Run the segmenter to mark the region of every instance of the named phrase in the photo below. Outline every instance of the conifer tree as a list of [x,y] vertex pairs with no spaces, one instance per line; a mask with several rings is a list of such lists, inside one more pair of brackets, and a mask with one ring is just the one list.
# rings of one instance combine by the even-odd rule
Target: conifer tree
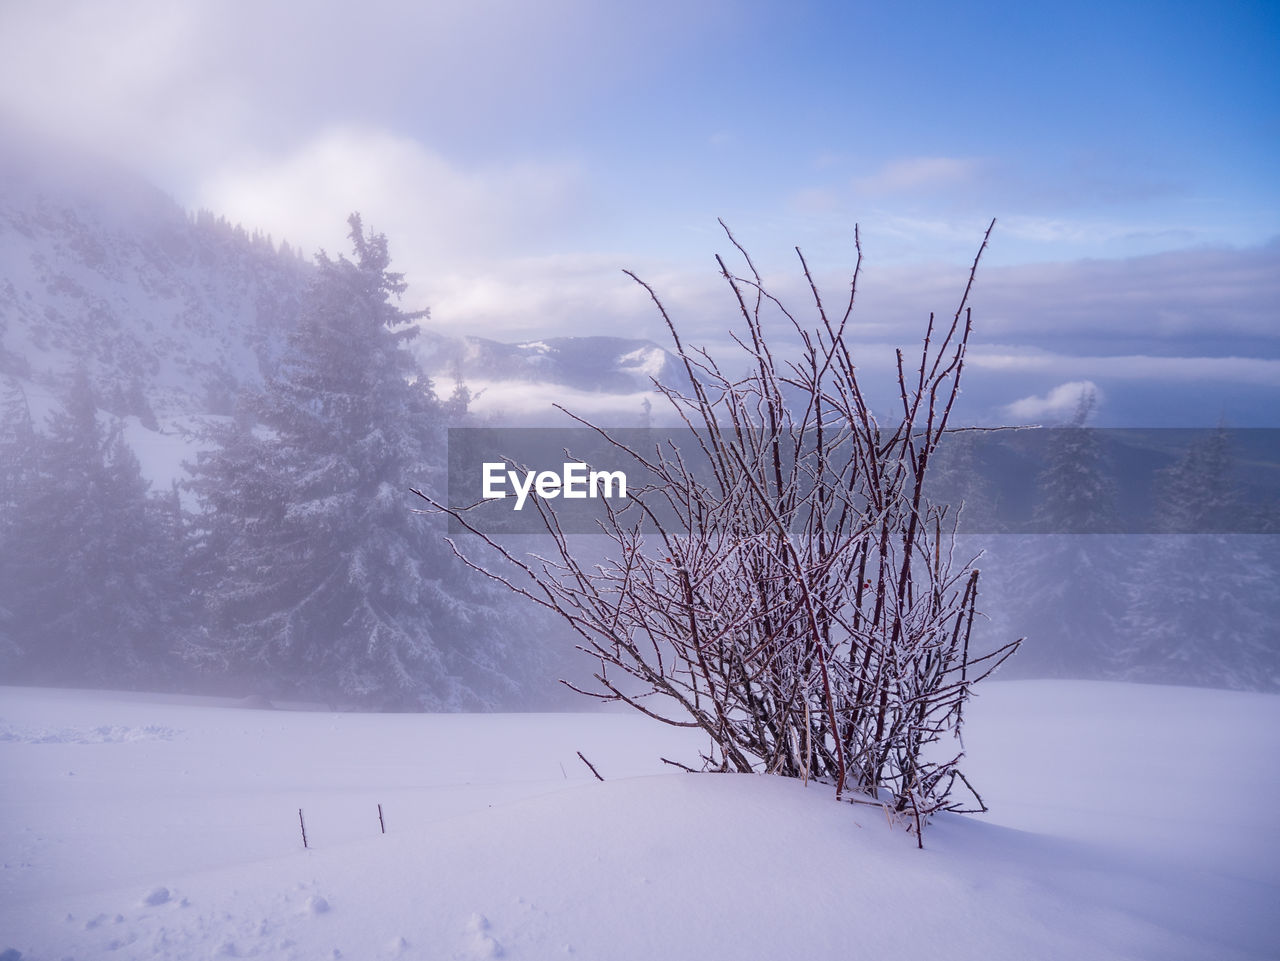
[[1145,538],[1146,548],[1135,568],[1124,625],[1127,644],[1120,656],[1123,675],[1136,680],[1260,690],[1280,689],[1280,660],[1277,656],[1274,624],[1280,605],[1275,571],[1270,569],[1257,545],[1260,535],[1228,533],[1242,508],[1227,431],[1221,427],[1192,443],[1180,460],[1164,471],[1157,492],[1157,526],[1163,533]]
[[445,408],[406,346],[420,314],[406,313],[395,302],[406,287],[400,274],[391,272],[385,236],[366,236],[358,215],[349,220],[354,259],[318,256],[318,272],[277,373],[252,405],[256,425],[245,418],[214,433],[218,448],[200,457],[191,484],[205,508],[198,524],[210,578],[211,622],[195,653],[224,671],[247,678],[273,692],[386,709],[482,708],[510,696],[531,648],[500,639],[509,631],[493,604],[496,593],[453,559],[430,520],[412,512],[408,488],[443,483]]
[[1011,669],[1022,675],[1042,676],[1095,677],[1112,672],[1118,633],[1126,604],[1125,567],[1118,536],[1105,533],[1114,522],[1116,490],[1095,430],[1086,425],[1097,403],[1094,394],[1084,392],[1069,425],[1053,430],[1043,470],[1039,473],[1033,521],[1040,533],[1022,538],[1008,559],[1017,572],[1011,577],[1013,630],[1028,637]]
[[80,368],[62,409],[51,415],[46,433],[26,432],[25,467],[11,484],[4,535],[3,608],[8,612],[10,636],[19,650],[17,676],[49,683],[146,685],[161,678],[169,660],[172,589],[169,579],[171,558],[162,552],[162,533],[137,460],[118,432],[106,430],[99,420],[96,398],[85,371]]
[[7,380],[0,391],[0,665],[6,677],[14,677],[22,654],[14,607],[19,585],[26,581],[20,552],[17,548],[16,535],[20,529],[19,518],[27,493],[32,487],[36,437],[33,420],[26,396],[16,381]]

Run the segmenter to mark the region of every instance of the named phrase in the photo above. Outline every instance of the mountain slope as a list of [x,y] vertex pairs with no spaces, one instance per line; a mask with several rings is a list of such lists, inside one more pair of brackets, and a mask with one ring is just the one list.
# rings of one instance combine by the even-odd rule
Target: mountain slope
[[298,297],[313,269],[297,255],[206,213],[190,216],[160,192],[131,174],[31,144],[5,153],[0,168],[0,311],[4,369],[57,392],[82,364],[107,409],[118,415],[134,414],[146,421],[154,415],[229,411],[236,389],[260,383],[296,313]]
[[[134,415],[153,428],[158,417],[231,412],[238,389],[257,386],[272,370],[288,332],[295,322],[301,294],[314,275],[314,265],[290,248],[203,211],[193,216],[138,176],[21,133],[8,138],[14,147],[0,154],[0,374],[16,376],[55,396],[63,394],[77,366],[84,366],[105,409],[118,416]],[[543,406],[556,391],[521,391],[520,384],[537,384],[622,395],[649,390],[652,375],[669,381],[677,371],[669,354],[650,342],[607,337],[558,338],[510,345],[476,336],[456,336],[428,328],[414,347],[424,367],[447,393],[456,380],[509,387],[507,405],[527,414],[526,401]]]

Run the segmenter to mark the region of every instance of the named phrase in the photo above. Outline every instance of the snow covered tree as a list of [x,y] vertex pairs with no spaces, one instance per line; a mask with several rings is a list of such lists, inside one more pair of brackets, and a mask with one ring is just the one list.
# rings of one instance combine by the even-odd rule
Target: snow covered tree
[[1105,533],[1114,523],[1116,490],[1100,446],[1097,431],[1087,425],[1098,403],[1093,390],[1084,390],[1070,423],[1053,431],[1045,465],[1038,478],[1038,498],[1034,513],[1035,524],[1042,533]]
[[1258,540],[1268,535],[1228,534],[1242,509],[1227,430],[1220,428],[1193,442],[1179,461],[1164,471],[1157,492],[1157,528],[1164,532],[1144,538],[1145,548],[1130,584],[1130,604],[1124,620],[1126,645],[1118,654],[1124,676],[1137,680],[1259,690],[1280,690],[1280,651],[1274,619],[1280,610],[1276,573],[1266,562]]
[[1100,677],[1111,669],[1119,627],[1127,603],[1125,566],[1119,537],[1106,532],[1114,527],[1116,489],[1096,431],[1086,425],[1097,403],[1092,392],[1083,392],[1070,425],[1054,429],[1048,436],[1045,464],[1039,475],[1033,521],[1039,533],[1010,539],[1002,546],[1005,566],[1014,570],[1008,579],[1012,599],[1009,628],[1028,637],[1012,670],[1026,676]]
[[6,677],[13,677],[21,655],[14,611],[10,608],[17,596],[16,585],[22,582],[21,559],[12,549],[19,526],[19,513],[28,491],[32,489],[32,476],[36,451],[36,436],[33,420],[25,393],[15,381],[7,380],[0,391],[0,666]]
[[17,676],[46,683],[145,685],[161,678],[172,659],[172,558],[137,460],[117,430],[108,430],[100,423],[96,397],[84,369],[80,370],[62,409],[52,414],[46,435],[24,428],[24,469],[10,476],[5,508],[9,518],[3,528],[3,574],[0,605],[8,614],[10,635],[19,650]]
[[420,315],[402,311],[395,302],[406,287],[400,274],[391,272],[386,237],[366,235],[358,215],[349,220],[355,258],[318,256],[318,271],[277,371],[251,406],[256,424],[246,418],[212,432],[218,448],[199,457],[191,485],[204,507],[196,528],[203,547],[212,618],[191,652],[211,665],[272,691],[384,709],[482,708],[513,698],[522,669],[534,655],[494,605],[494,591],[448,555],[430,521],[410,511],[408,488],[437,485],[443,475],[445,410],[406,345]]

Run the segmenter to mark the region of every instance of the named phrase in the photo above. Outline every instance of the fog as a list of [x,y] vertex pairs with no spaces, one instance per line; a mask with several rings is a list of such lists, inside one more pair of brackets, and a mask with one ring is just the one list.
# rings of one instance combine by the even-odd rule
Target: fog
[[[208,211],[191,214],[136,174],[27,129],[6,160],[3,245],[6,285],[3,339],[4,569],[0,653],[6,678],[14,682],[217,692],[367,708],[504,709],[575,704],[555,680],[590,671],[560,625],[529,620],[534,608],[463,571],[444,546],[441,524],[413,514],[409,486],[458,486],[446,473],[447,427],[568,423],[556,404],[599,423],[654,427],[678,422],[649,379],[685,383],[670,340],[651,328],[580,321],[578,339],[548,336],[513,345],[470,335],[439,314],[411,317],[416,297],[385,274],[383,320],[370,328],[334,278],[361,257],[350,241],[317,259]],[[956,418],[971,426],[1076,424],[1065,432],[1020,433],[1033,447],[999,439],[942,463],[934,497],[962,511],[962,550],[982,554],[984,639],[1028,638],[1008,675],[1136,679],[1273,691],[1277,682],[1274,431],[1244,429],[1272,423],[1278,359],[1262,305],[1274,295],[1274,249],[1191,251],[1079,264],[982,267],[979,316]],[[911,344],[912,304],[954,300],[963,264],[943,284],[924,268],[894,267],[858,293],[852,339],[871,402],[889,412],[896,389],[892,343]],[[712,292],[659,273],[653,280],[683,338],[720,331],[702,342],[724,364],[742,364],[723,295],[686,329],[690,305],[712,304]],[[1046,520],[1078,494],[1050,464],[1056,440],[1082,431],[1097,438],[1073,479],[1107,492],[1087,516]],[[362,606],[371,549],[396,588],[373,621],[333,632]],[[394,390],[376,403],[350,392],[352,369],[399,384],[433,385],[426,393]],[[348,585],[347,601],[299,613],[319,586],[336,595],[333,577]],[[765,316],[783,352],[795,348],[780,313]],[[775,291],[792,305],[802,293],[783,267]],[[534,622],[547,636],[511,644],[507,632]],[[367,461],[370,431],[400,445]],[[531,443],[556,462],[564,445],[533,433]],[[383,274],[400,266],[397,238],[388,237]],[[639,307],[656,313],[635,281],[620,277]],[[391,630],[371,654],[356,637]],[[356,403],[363,421],[326,415]],[[394,342],[390,361],[370,345]],[[1125,432],[1114,425],[1167,428]]]
[[[1275,4],[911,4],[571,0],[330,4],[288,0],[0,3],[0,849],[0,958],[679,957],[1274,958],[1280,843],[1272,810],[1280,772],[1280,235]],[[841,350],[825,358],[821,400],[806,395],[805,342],[825,347],[849,303]],[[659,459],[680,459],[700,484],[692,498],[652,486]],[[805,427],[761,440],[786,404]],[[967,343],[938,332],[972,317]]]

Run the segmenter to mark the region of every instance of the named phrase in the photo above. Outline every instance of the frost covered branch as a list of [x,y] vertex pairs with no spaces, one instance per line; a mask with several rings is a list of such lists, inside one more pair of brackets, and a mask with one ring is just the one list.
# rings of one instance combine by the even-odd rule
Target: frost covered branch
[[[959,389],[972,322],[968,299],[989,227],[951,321],[929,319],[918,360],[897,353],[897,410],[882,422],[863,393],[848,336],[861,264],[861,242],[844,312],[833,320],[798,249],[815,317],[807,327],[767,289],[745,250],[725,231],[747,266],[743,277],[718,262],[744,327],[733,335],[749,367],[746,376],[732,376],[707,352],[687,347],[657,292],[637,277],[669,329],[688,384],[654,384],[695,440],[685,450],[668,441],[643,450],[598,427],[600,436],[645,465],[652,477],[621,508],[606,504],[601,530],[610,539],[606,560],[588,565],[580,544],[562,531],[552,507],[537,503],[552,548],[540,556],[516,556],[472,523],[466,510],[426,500],[497,549],[511,567],[507,573],[472,566],[565,619],[597,666],[591,697],[625,703],[663,722],[705,730],[711,746],[702,759],[705,770],[772,773],[830,783],[840,797],[876,799],[918,826],[938,810],[986,809],[960,771],[963,710],[973,687],[1015,651],[1017,640],[979,658],[969,652],[980,572],[954,556],[956,511],[930,501],[925,481],[931,458],[944,436]],[[766,334],[766,315],[785,317],[803,347],[798,358],[780,363]]]

